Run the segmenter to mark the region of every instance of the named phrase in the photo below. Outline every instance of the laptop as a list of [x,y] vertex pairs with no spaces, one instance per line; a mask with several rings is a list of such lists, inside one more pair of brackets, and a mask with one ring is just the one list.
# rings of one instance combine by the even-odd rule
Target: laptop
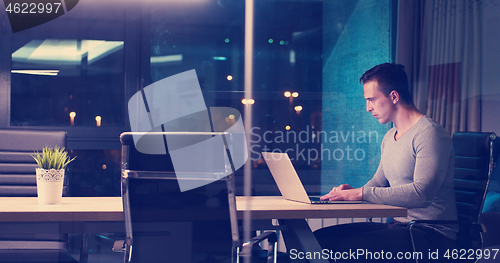
[[320,200],[320,196],[310,196],[308,195],[289,158],[287,153],[262,152],[263,157],[266,162],[275,181],[283,197],[288,200],[305,203],[316,204],[345,204],[362,203],[362,201],[338,201]]

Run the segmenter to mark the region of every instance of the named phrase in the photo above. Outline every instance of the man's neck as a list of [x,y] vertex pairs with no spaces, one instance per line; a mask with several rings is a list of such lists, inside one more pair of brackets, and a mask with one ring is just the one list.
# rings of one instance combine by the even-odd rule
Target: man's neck
[[395,139],[397,140],[420,120],[423,114],[418,111],[414,105],[400,105],[397,113],[393,121],[396,131]]

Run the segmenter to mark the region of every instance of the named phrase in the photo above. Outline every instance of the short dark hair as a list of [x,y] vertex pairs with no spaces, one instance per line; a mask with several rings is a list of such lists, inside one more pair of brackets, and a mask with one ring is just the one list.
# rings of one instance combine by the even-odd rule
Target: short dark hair
[[400,99],[404,102],[408,104],[413,104],[413,100],[410,94],[409,90],[409,86],[407,74],[404,70],[404,66],[400,64],[390,63],[385,63],[376,66],[368,70],[361,76],[360,81],[364,84],[371,81],[377,81],[380,90],[387,98],[393,90],[399,93]]

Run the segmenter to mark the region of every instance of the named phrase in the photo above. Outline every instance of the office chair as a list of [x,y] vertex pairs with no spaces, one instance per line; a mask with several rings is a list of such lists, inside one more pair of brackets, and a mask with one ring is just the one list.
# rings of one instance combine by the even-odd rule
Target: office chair
[[[38,166],[31,156],[35,150],[41,151],[44,145],[66,147],[66,132],[60,131],[23,130],[7,129],[2,129],[0,132],[0,196],[7,197],[37,197],[35,168]],[[0,262],[27,262],[31,263],[44,262],[77,262],[70,254],[68,248],[68,236],[65,234],[40,234],[36,233],[30,234],[19,234],[15,233],[9,234],[4,229],[0,235]],[[68,195],[68,178],[66,177],[64,182],[63,195]]]
[[[124,262],[164,262],[168,260],[178,262],[217,262],[222,261],[231,262],[241,256],[248,256],[253,255],[256,245],[267,238],[269,242],[268,261],[273,262],[277,240],[275,232],[266,232],[244,244],[240,244],[234,187],[234,172],[224,178],[215,181],[205,176],[200,176],[196,173],[181,176],[175,172],[169,154],[145,154],[138,151],[134,145],[133,132],[121,133],[120,139],[122,146],[122,196],[124,211],[126,234],[124,245]],[[198,182],[206,180],[203,186],[181,192],[179,185],[191,180]],[[229,154],[227,149],[220,149]]]
[[459,231],[457,234],[456,247],[458,252],[461,249],[479,249],[482,245],[482,234],[483,228],[481,224],[481,214],[489,182],[500,148],[499,142],[496,138],[496,133],[466,132],[455,132],[452,137],[455,153],[455,170],[454,181],[458,220],[454,221],[438,220],[416,220],[411,222],[409,226],[411,232],[413,226],[417,224],[435,224],[458,225]]

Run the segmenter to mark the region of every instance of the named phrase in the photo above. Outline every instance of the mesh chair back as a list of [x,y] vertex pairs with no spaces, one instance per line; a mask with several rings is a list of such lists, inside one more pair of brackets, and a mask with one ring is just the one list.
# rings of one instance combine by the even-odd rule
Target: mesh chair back
[[122,146],[122,169],[126,169],[136,171],[151,171],[170,172],[174,172],[174,168],[170,156],[167,150],[167,154],[146,154],[139,151],[135,148],[133,137],[133,133],[121,133],[120,139]]
[[[132,262],[164,262],[168,261],[183,262],[191,262],[194,255],[198,254],[203,256],[214,255],[230,257],[233,250],[230,205],[230,200],[234,200],[234,195],[229,195],[228,185],[232,185],[232,175],[214,182],[208,180],[204,186],[182,192],[179,187],[179,180],[204,180],[193,174],[189,177],[183,176],[179,179],[174,171],[169,155],[145,154],[138,151],[134,145],[132,133],[123,133],[120,137],[122,145],[122,194],[127,237],[126,259]],[[147,229],[153,225],[158,225],[160,229]],[[233,202],[233,212],[236,210]],[[186,256],[186,251],[192,252]]]

